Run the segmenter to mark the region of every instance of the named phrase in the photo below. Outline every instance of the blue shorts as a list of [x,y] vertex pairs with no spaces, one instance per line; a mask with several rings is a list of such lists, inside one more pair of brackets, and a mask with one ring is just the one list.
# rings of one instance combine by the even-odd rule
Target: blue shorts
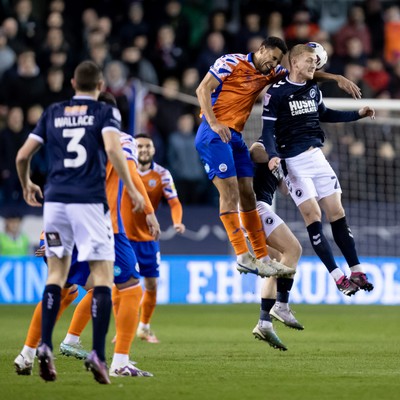
[[136,255],[138,261],[139,267],[140,275],[144,277],[159,277],[160,255],[159,241],[151,241],[141,242],[129,241]]
[[[88,278],[90,274],[90,269],[89,265],[87,261],[81,262],[77,261],[78,253],[76,246],[74,246],[73,251],[71,257],[71,264],[69,272],[66,283],[70,285],[75,284],[81,286],[85,286]],[[40,247],[45,244],[43,239],[41,240],[39,245]],[[45,263],[47,264],[47,259],[45,256],[44,259]]]
[[253,166],[247,146],[244,141],[242,135],[230,128],[232,137],[229,143],[224,143],[218,134],[213,131],[208,123],[203,120],[198,129],[195,140],[195,145],[210,181],[216,176],[223,179],[235,176],[239,178],[248,177],[254,177]]
[[139,279],[140,275],[139,274],[138,260],[132,247],[126,235],[121,233],[114,235],[115,256],[114,271],[114,283],[123,283],[127,281],[132,277]]

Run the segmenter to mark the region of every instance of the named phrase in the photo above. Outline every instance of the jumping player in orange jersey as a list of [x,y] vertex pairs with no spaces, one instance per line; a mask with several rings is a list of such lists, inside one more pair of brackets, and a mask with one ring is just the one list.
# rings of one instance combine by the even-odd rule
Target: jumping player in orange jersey
[[[116,248],[116,261],[114,265],[114,285],[112,293],[113,306],[116,324],[116,340],[113,358],[110,369],[110,376],[152,376],[152,374],[135,367],[129,358],[130,350],[139,321],[139,308],[143,293],[139,281],[139,274],[136,256],[127,238],[121,213],[121,201],[127,208],[130,201],[112,165],[108,162],[106,172],[106,188],[107,198],[110,209]],[[134,139],[129,135],[121,133],[120,139],[127,161],[132,180],[145,200],[145,208],[142,217],[143,229],[149,237],[157,240],[160,232],[159,225],[154,213],[154,209],[147,194],[144,185],[137,172],[136,165],[137,160],[136,155],[137,151]],[[79,337],[90,319],[91,290],[86,295],[78,305],[76,309],[65,339],[60,346],[61,353],[79,358],[84,357],[85,353],[80,344]],[[103,92],[99,97],[100,101],[112,102],[113,96]]]
[[[263,41],[257,52],[246,54],[228,54],[217,59],[198,87],[196,92],[202,110],[203,120],[196,135],[195,144],[209,178],[220,192],[220,217],[237,257],[237,268],[240,272],[257,274],[261,276],[279,276],[294,272],[293,270],[269,258],[267,254],[266,239],[256,208],[256,201],[252,187],[253,167],[248,150],[241,133],[258,96],[267,85],[277,82],[287,74],[287,70],[279,64],[287,50],[284,41],[276,37],[269,37]],[[359,88],[350,81],[341,76],[319,72],[316,76],[320,79],[336,80],[340,87],[355,97],[360,97]],[[248,234],[255,256],[249,252],[244,235],[240,227],[240,221],[238,213],[239,205],[241,220]]]
[[[129,203],[122,202],[122,215],[128,237],[137,257],[139,266],[140,275],[144,277],[144,285],[145,289],[141,307],[140,321],[137,333],[137,337],[152,343],[158,343],[158,339],[150,329],[150,321],[156,306],[157,288],[157,279],[159,275],[160,255],[159,242],[152,237],[145,229],[143,214],[133,213],[129,210]],[[182,207],[170,172],[153,161],[155,149],[152,139],[147,134],[139,134],[135,136],[138,149],[138,171],[154,209],[157,210],[159,204],[163,196],[167,200],[170,208],[174,228],[178,233],[183,234],[186,228],[182,223]]]

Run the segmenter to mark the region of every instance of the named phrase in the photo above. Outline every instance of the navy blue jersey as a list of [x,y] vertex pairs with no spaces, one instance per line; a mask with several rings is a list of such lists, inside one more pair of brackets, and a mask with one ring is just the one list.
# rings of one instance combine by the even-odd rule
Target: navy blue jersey
[[104,130],[120,130],[121,117],[119,111],[110,105],[95,100],[86,96],[76,96],[70,100],[52,105],[47,108],[30,136],[46,144],[49,158],[49,168],[44,193],[45,202],[80,203],[106,203],[105,182],[105,167],[107,159],[102,136]]
[[[268,166],[268,163],[254,163],[253,189],[255,193],[257,201],[262,201],[272,206],[273,197],[279,183],[279,181],[275,175],[271,172]],[[263,144],[262,138],[257,141]]]
[[[284,158],[293,157],[305,151],[311,147],[323,147],[325,136],[319,121],[330,122],[346,122],[356,120],[360,118],[358,111],[340,111],[327,109],[322,100],[322,94],[316,82],[312,80],[304,83],[293,83],[286,77],[270,87],[264,97],[263,114],[263,136],[264,145],[271,158],[277,156]],[[274,142],[275,136],[276,147]]]

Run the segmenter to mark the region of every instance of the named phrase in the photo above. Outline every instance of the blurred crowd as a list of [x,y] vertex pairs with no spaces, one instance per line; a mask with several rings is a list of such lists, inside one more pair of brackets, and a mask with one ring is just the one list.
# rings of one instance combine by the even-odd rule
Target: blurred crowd
[[[83,0],[79,1],[53,0],[0,0],[0,205],[24,204],[15,168],[15,155],[43,111],[50,103],[67,99],[72,95],[70,81],[73,70],[77,63],[90,58],[103,68],[107,91],[115,95],[123,118],[124,130],[131,130],[133,82],[137,81],[161,87],[159,91],[147,91],[143,98],[138,130],[152,135],[157,149],[156,161],[171,169],[183,204],[210,203],[216,202],[216,195],[208,182],[193,145],[193,140],[199,120],[197,106],[180,100],[178,93],[194,96],[197,85],[217,58],[226,53],[245,53],[255,51],[266,36],[272,35],[284,38],[289,46],[310,41],[317,41],[325,47],[329,56],[325,71],[344,75],[361,86],[364,97],[400,98],[400,8],[397,1],[368,0],[357,2],[339,0],[333,1],[245,0]],[[34,156],[32,167],[33,180],[43,186],[47,165],[46,152],[42,150]],[[324,84],[324,97],[345,97],[334,85]]]

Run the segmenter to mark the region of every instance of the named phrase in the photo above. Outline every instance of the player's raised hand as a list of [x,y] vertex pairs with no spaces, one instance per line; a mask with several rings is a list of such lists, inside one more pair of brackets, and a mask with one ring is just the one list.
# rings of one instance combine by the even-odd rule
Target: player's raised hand
[[185,232],[185,228],[186,229],[184,224],[180,223],[181,224],[174,224],[174,228],[177,233],[183,234]]
[[150,233],[154,238],[156,240],[158,240],[161,232],[159,223],[154,213],[152,213],[146,215],[146,220]]
[[30,181],[28,181],[26,185],[23,189],[23,195],[25,200],[27,204],[33,207],[40,207],[43,205],[38,201],[37,197],[38,197],[43,200],[43,195],[41,190],[39,186]]
[[133,204],[133,208],[132,211],[135,212],[143,212],[145,206],[145,202],[144,198],[140,192],[135,188],[133,189],[129,189],[128,192],[129,195]]
[[353,82],[343,76],[338,76],[338,82],[337,80],[338,87],[344,91],[349,94],[355,99],[360,99],[362,96],[361,89]]
[[218,122],[214,122],[216,123],[210,124],[211,129],[219,135],[224,143],[228,143],[231,139],[231,132],[228,126],[225,125]]
[[277,170],[279,167],[281,159],[278,157],[272,157],[268,163],[269,170],[273,172]]
[[375,110],[367,105],[359,110],[359,114],[362,118],[369,117],[372,119],[375,119]]

